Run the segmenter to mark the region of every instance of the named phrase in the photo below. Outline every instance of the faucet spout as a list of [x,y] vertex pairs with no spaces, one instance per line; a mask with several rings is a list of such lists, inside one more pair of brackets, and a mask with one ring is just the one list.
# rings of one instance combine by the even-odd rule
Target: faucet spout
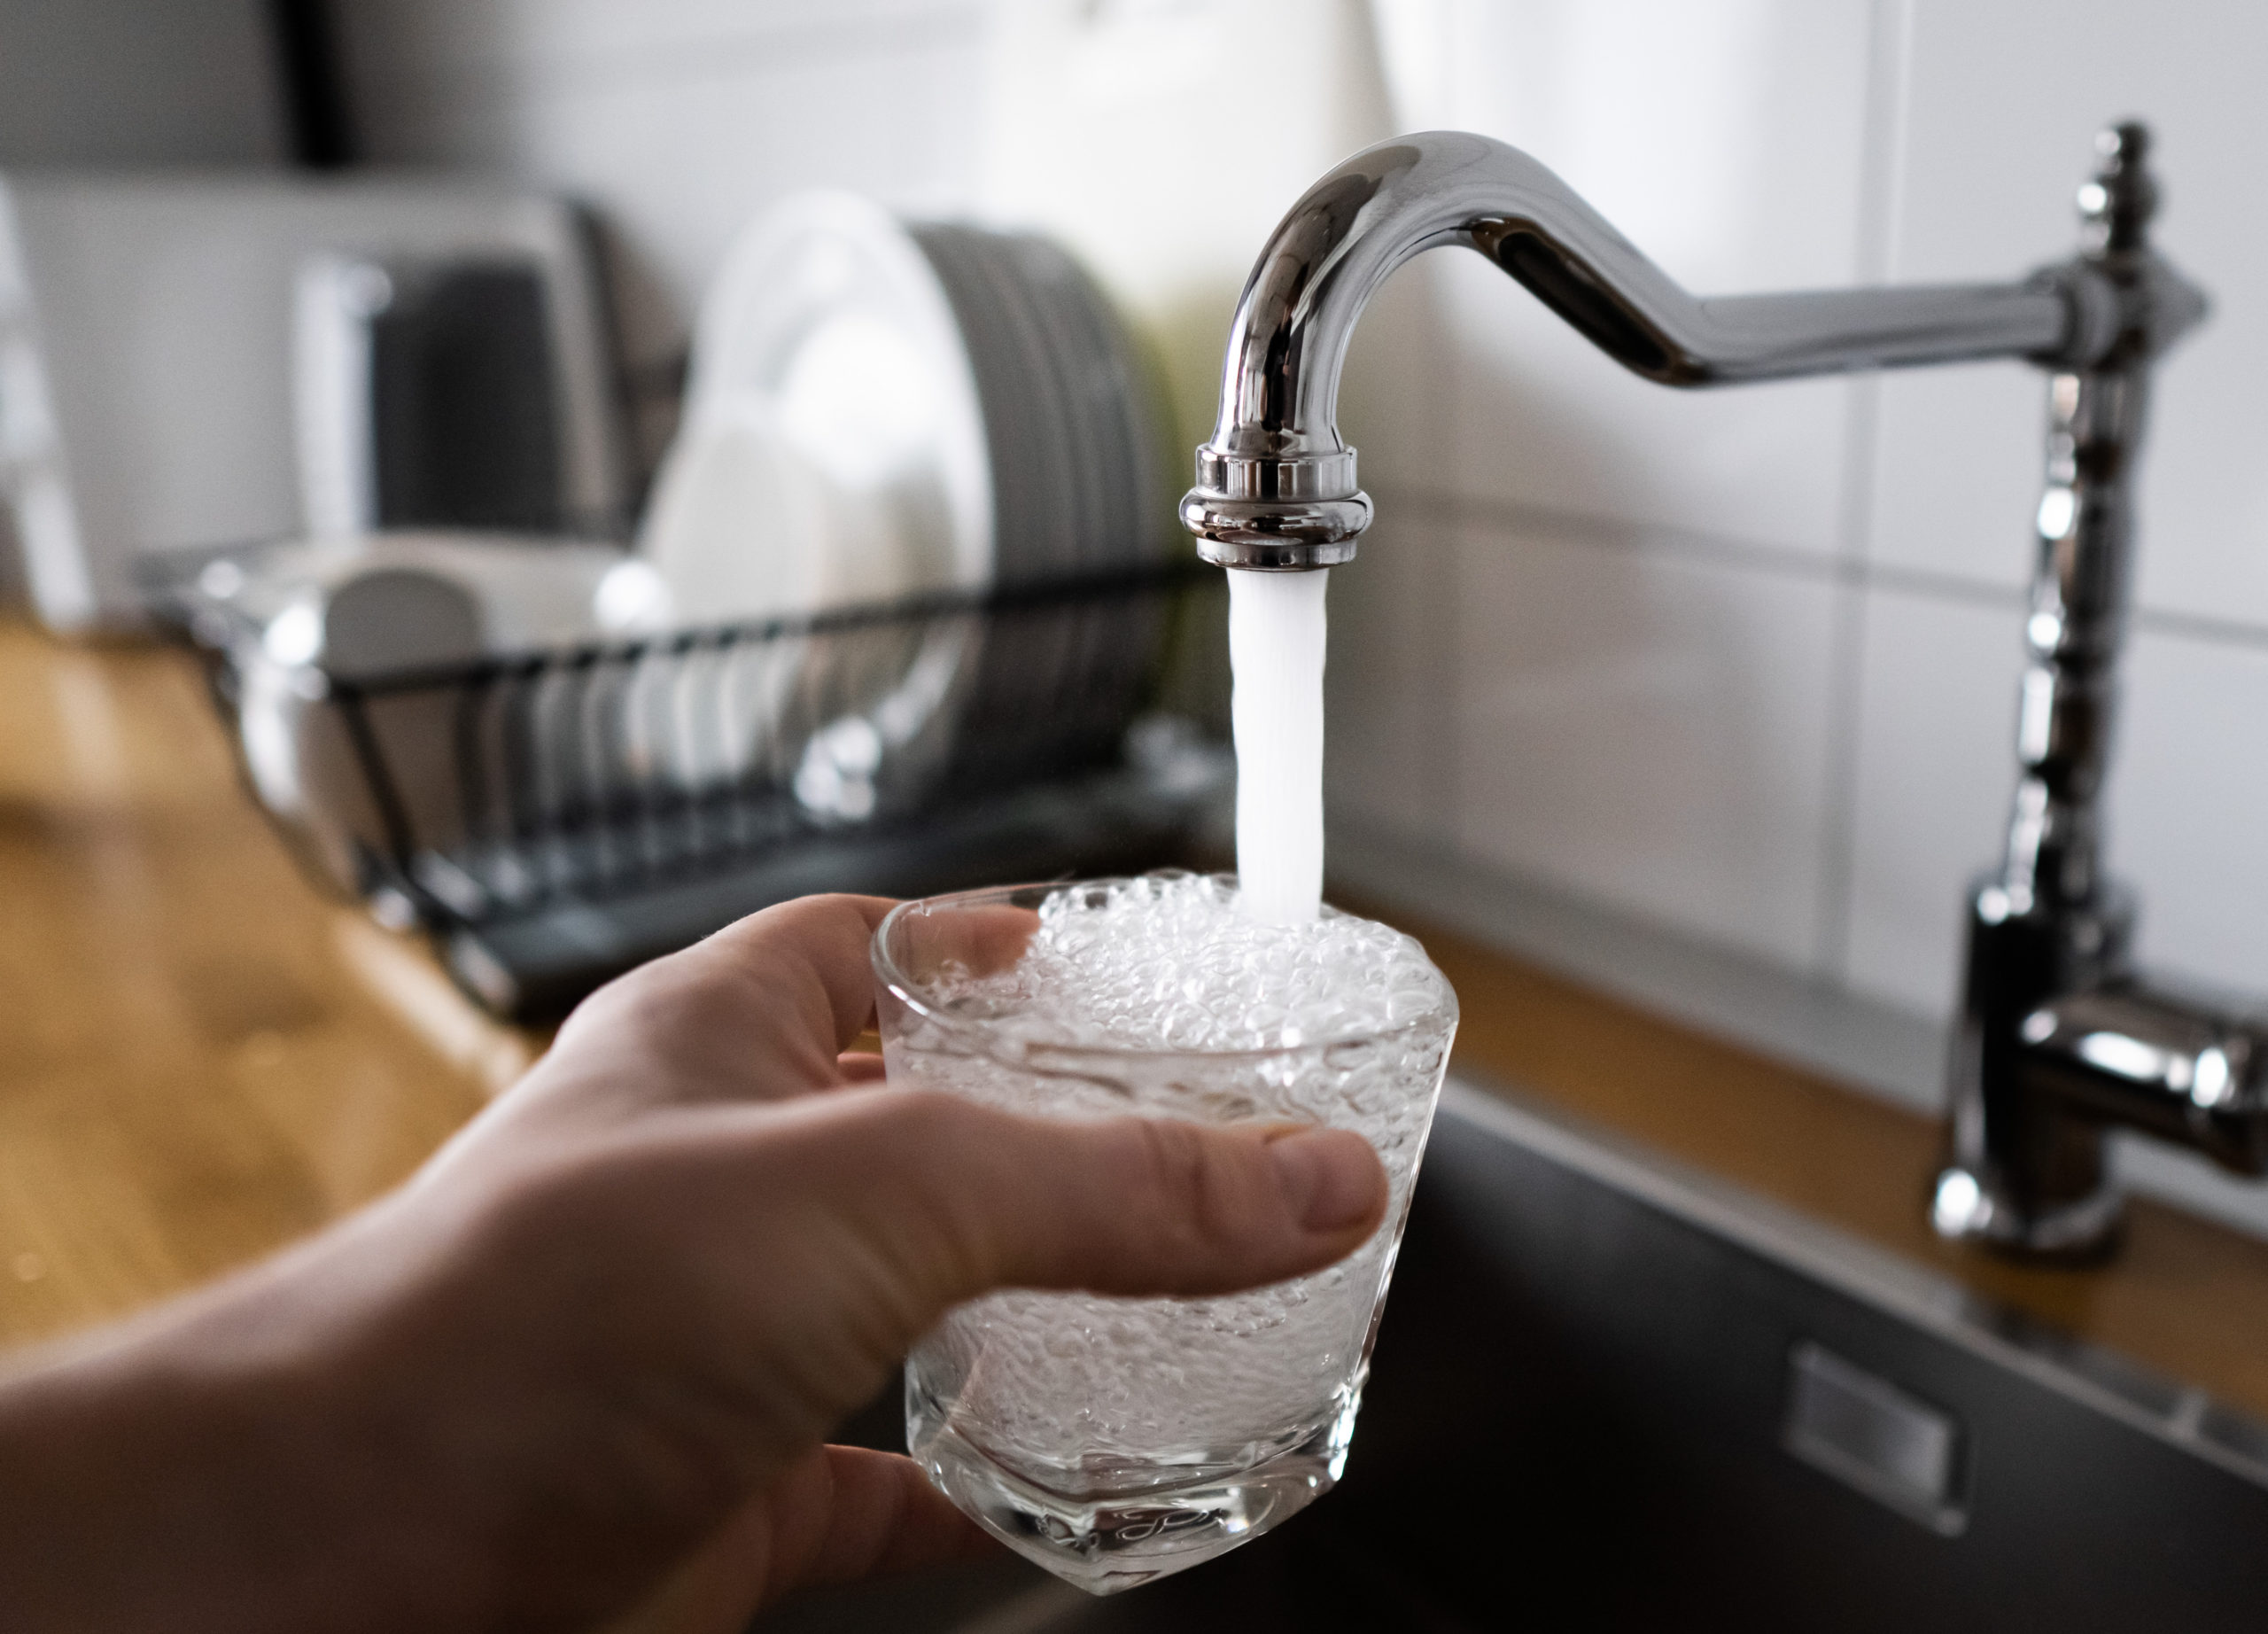
[[[1246,570],[1303,571],[1350,560],[1373,509],[1355,481],[1355,456],[1335,424],[1339,381],[1352,331],[1373,292],[1402,263],[1427,249],[1456,244],[1483,253],[1616,362],[1666,385],[1693,386],[2002,356],[2024,356],[2061,370],[2092,367],[2134,328],[2117,287],[2084,258],[2013,282],[1868,288],[1702,299],[1684,291],[1546,167],[1511,146],[1470,133],[1434,132],[1384,142],[1348,159],[1309,189],[1275,230],[1243,290],[1229,334],[1216,428],[1197,455],[1196,482],[1180,510],[1206,560]],[[2202,300],[2183,322],[2160,324],[2176,334],[2202,314]]]

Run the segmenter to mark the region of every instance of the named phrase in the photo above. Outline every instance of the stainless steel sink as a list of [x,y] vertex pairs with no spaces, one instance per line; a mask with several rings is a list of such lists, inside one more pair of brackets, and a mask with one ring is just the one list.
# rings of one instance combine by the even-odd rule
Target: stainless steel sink
[[[1428,1155],[1348,1471],[1340,1490],[1289,1525],[1219,1561],[1114,1599],[1095,1602],[1016,1560],[804,1598],[759,1622],[766,1634],[834,1630],[953,1630],[967,1634],[1541,1628],[1902,1630],[1928,1628],[2183,1630],[2256,1630],[2268,1622],[2268,1429],[2192,1391],[1978,1302],[1958,1288],[1807,1220],[1518,1104],[1452,1084]],[[897,1444],[893,1399],[857,1425],[877,1445]]]

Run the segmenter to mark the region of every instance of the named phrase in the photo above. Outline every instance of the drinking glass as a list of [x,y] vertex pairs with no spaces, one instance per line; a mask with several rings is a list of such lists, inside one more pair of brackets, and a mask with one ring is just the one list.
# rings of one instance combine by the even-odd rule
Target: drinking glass
[[1358,1131],[1372,1143],[1390,1178],[1390,1202],[1381,1227],[1346,1260],[1310,1275],[1247,1293],[1201,1298],[1115,1298],[1083,1293],[999,1292],[956,1307],[912,1351],[905,1381],[908,1446],[943,1492],[1006,1544],[1091,1592],[1107,1594],[1208,1560],[1283,1521],[1332,1487],[1344,1468],[1380,1314],[1457,1018],[1455,994],[1412,946],[1424,984],[1401,995],[1391,1026],[1259,1049],[1177,1051],[1064,1042],[1060,1012],[1041,1013],[1029,998],[967,992],[972,979],[1015,969],[1049,897],[1068,891],[1095,907],[1127,881],[968,891],[900,905],[882,923],[872,948],[889,1083],[951,1092],[998,1108],[1072,1118],[1135,1115],[1209,1122],[1290,1121]]

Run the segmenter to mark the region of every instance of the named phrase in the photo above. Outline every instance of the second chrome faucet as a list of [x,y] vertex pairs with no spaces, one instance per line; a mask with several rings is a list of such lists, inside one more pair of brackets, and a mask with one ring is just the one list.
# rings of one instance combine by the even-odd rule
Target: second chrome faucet
[[1486,255],[1612,359],[1651,380],[1685,387],[2009,356],[2029,359],[2048,372],[2049,432],[2018,729],[2019,782],[2004,862],[1972,891],[1961,1012],[1953,1044],[1946,1160],[1928,1207],[1938,1233],[2016,1253],[2056,1257],[2097,1256],[2115,1243],[2121,1199],[2106,1167],[2104,1135],[2115,1124],[2151,1130],[2250,1173],[2268,1169],[2268,1028],[2142,983],[2129,965],[2132,904],[2101,869],[2099,814],[2130,578],[2132,477],[2154,361],[2205,315],[2205,297],[2147,243],[2155,198],[2145,128],[2125,123],[2102,133],[2097,170],[2078,190],[2083,248],[2016,281],[1697,298],[1682,289],[1547,168],[1518,151],[1481,136],[1443,132],[1400,138],[1356,153],[1310,188],[1276,230],[1247,282],[1230,331],[1217,422],[1181,510],[1206,559],[1238,571],[1299,572],[1349,561],[1373,511],[1335,422],[1339,378],[1354,324],[1388,274],[1425,249],[1458,245]]

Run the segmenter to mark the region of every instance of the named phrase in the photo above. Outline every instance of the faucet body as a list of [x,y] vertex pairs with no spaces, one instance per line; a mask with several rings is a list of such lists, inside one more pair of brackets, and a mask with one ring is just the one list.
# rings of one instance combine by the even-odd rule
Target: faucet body
[[1938,1232],[2017,1253],[2074,1257],[2102,1252],[2114,1241],[2121,1201],[2104,1163],[2104,1133],[2114,1124],[2146,1128],[2251,1173],[2268,1168],[2268,1028],[2145,984],[2129,966],[2133,905],[2101,868],[2100,811],[2131,562],[2132,477],[2154,361],[2205,315],[2204,296],[2147,245],[2155,198],[2143,128],[2130,123],[2103,133],[2100,169],[2078,191],[2085,244],[2078,255],[2011,282],[1697,298],[1681,288],[1539,162],[1500,143],[1462,133],[1429,133],[1380,144],[1341,163],[1295,203],[1256,261],[1231,325],[1217,422],[1181,510],[1204,558],[1237,570],[1296,572],[1350,561],[1373,510],[1334,421],[1339,379],[1354,323],[1384,279],[1418,253],[1455,244],[1485,254],[1610,356],[1668,386],[1696,386],[2008,356],[2029,359],[2049,372],[2049,433],[2017,743],[2021,774],[2003,864],[1972,891],[1962,1008],[1952,1050],[1946,1161],[1930,1205]]
[[[1216,429],[1197,455],[1197,481],[1181,510],[1206,559],[1233,567],[1294,572],[1350,560],[1371,508],[1355,483],[1355,455],[1336,431],[1336,399],[1347,347],[1359,314],[1391,272],[1424,250],[1456,244],[1485,254],[1618,362],[1666,385],[1695,386],[2013,355],[2080,369],[2109,356],[2132,324],[2117,284],[2084,257],[2016,282],[1843,290],[1698,299],[1681,288],[1543,165],[1505,144],[1466,133],[1434,132],[1380,144],[1346,160],[1295,203],[1257,261],[1231,322]],[[2168,272],[2156,292],[2169,313],[2202,314],[2202,300]]]

